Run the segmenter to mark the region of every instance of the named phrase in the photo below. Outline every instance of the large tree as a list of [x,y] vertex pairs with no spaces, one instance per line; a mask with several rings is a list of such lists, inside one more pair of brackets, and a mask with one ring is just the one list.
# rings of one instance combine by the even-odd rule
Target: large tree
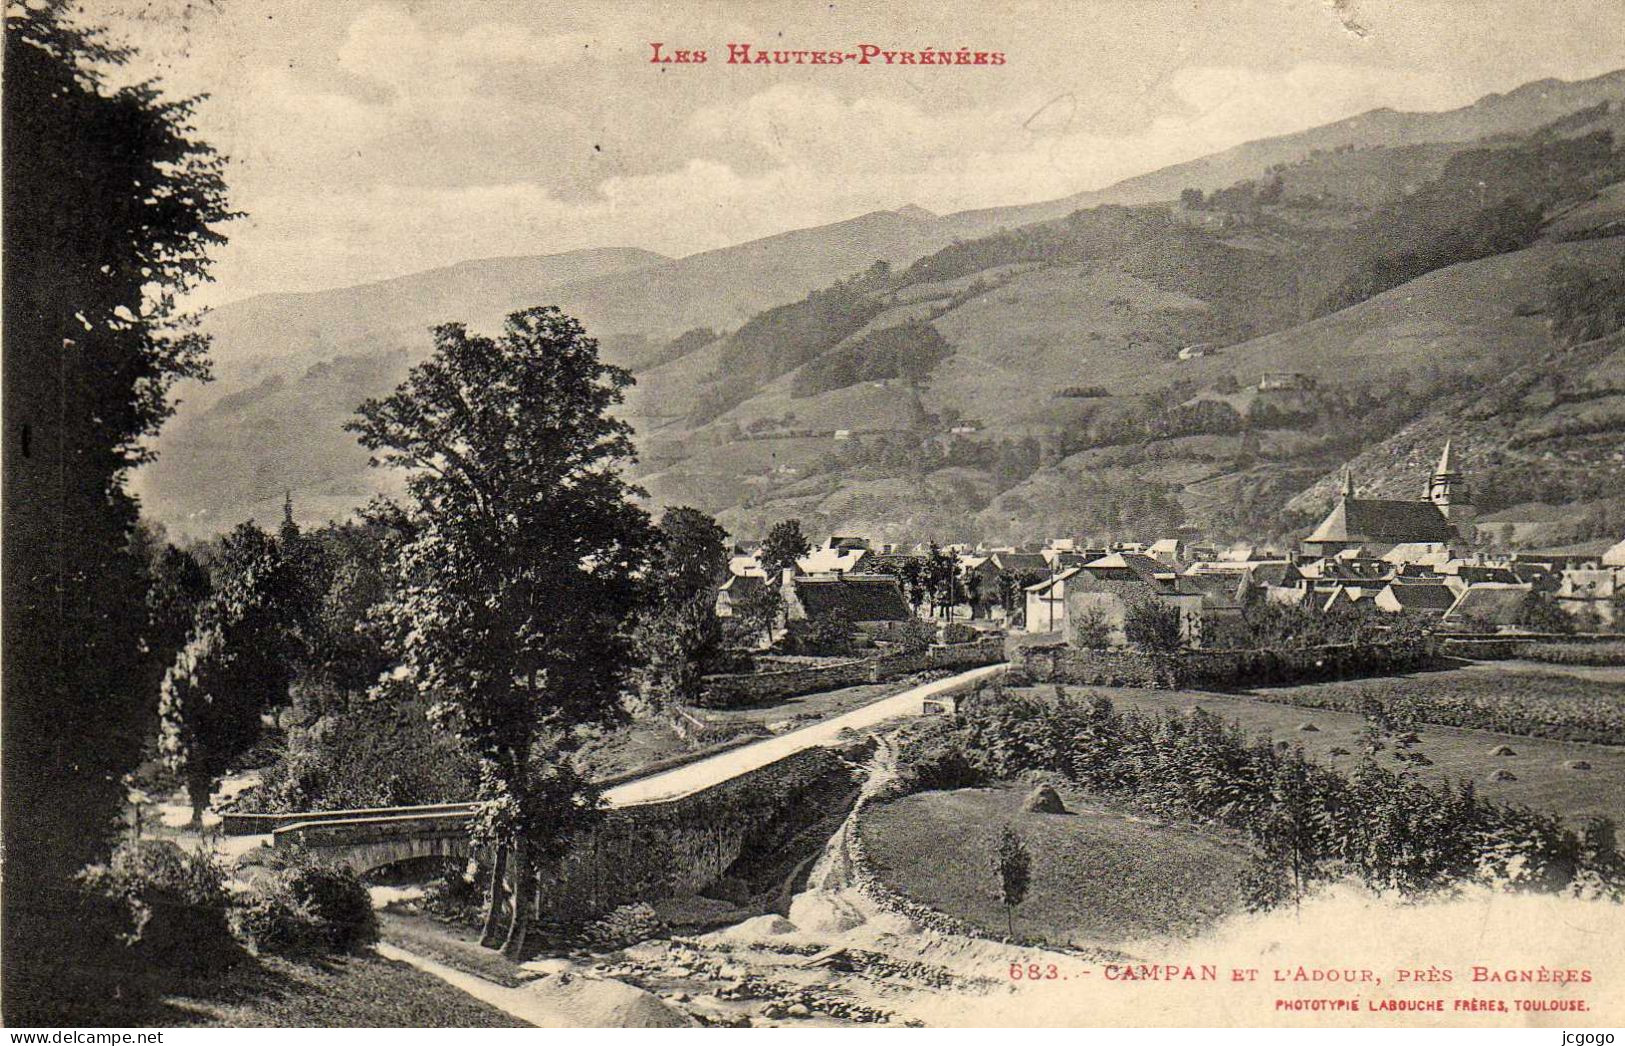
[[105,857],[117,836],[126,774],[134,768],[154,726],[156,698],[141,667],[141,630],[146,617],[143,565],[128,547],[138,509],[125,487],[129,470],[150,456],[148,440],[172,409],[168,394],[174,381],[206,374],[205,341],[180,321],[175,298],[204,277],[208,250],[224,240],[215,227],[228,218],[219,157],[188,126],[194,101],[166,101],[155,83],[113,88],[105,72],[131,58],[96,32],[72,23],[64,0],[7,5],[4,72],[4,402],[5,636],[4,765],[6,1017],[24,1012],[28,997],[10,991],[20,970],[48,977],[26,957],[29,945],[52,934],[37,921],[67,902],[66,885],[79,866]]
[[214,567],[212,595],[199,607],[190,638],[163,679],[159,694],[160,748],[170,766],[184,777],[192,809],[192,823],[196,827],[215,787],[234,762],[261,737],[261,714],[286,701],[299,647],[299,622],[304,612],[305,593],[296,569],[298,561],[288,557],[286,547],[249,521],[237,527],[223,539]]
[[693,701],[698,692],[706,661],[714,656],[722,641],[721,622],[716,613],[716,592],[727,573],[728,552],[725,532],[711,516],[690,507],[674,507],[666,512],[659,523],[657,547],[646,581],[647,592],[636,635],[645,693],[661,708],[672,709]]
[[777,579],[785,569],[794,569],[797,561],[811,552],[811,545],[804,533],[799,520],[791,519],[780,522],[772,527],[763,542],[759,554],[760,559],[770,576],[770,580]]
[[459,323],[434,329],[435,350],[389,397],[364,403],[350,426],[378,463],[406,471],[407,502],[384,513],[404,535],[392,566],[391,592],[382,605],[390,648],[410,681],[434,699],[436,719],[458,731],[483,762],[485,811],[477,829],[493,844],[495,856],[484,943],[495,944],[506,877],[514,897],[504,951],[523,951],[533,892],[532,843],[561,842],[587,800],[563,756],[577,724],[614,719],[631,661],[628,634],[653,536],[647,515],[632,503],[618,466],[632,459],[631,429],[608,413],[633,380],[626,371],[600,362],[596,343],[575,320],[548,306],[510,314],[500,338],[472,335]]

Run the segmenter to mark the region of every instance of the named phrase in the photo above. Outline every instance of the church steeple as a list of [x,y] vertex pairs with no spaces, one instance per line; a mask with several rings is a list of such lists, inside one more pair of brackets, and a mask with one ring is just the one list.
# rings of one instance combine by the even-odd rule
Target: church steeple
[[1435,476],[1456,475],[1452,445],[1452,441],[1447,439],[1445,443],[1437,466],[1435,470]]
[[1426,499],[1436,506],[1444,517],[1456,526],[1464,537],[1470,537],[1472,520],[1476,513],[1464,476],[1457,466],[1452,441],[1446,440],[1435,470],[1429,481]]
[[1351,469],[1347,465],[1343,471],[1343,478],[1341,492],[1342,498],[1351,498],[1355,497],[1355,488]]

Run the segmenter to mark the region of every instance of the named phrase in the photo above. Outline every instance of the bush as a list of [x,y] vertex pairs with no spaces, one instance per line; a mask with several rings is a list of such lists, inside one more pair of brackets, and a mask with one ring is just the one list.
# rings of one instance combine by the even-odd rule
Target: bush
[[853,650],[851,622],[836,615],[788,621],[783,644],[784,653],[812,656],[835,656],[848,654]]
[[920,723],[911,729],[898,746],[896,760],[898,774],[895,787],[902,795],[920,791],[980,786],[987,782],[987,776],[978,766],[967,750],[966,739],[950,720],[932,719]]
[[589,923],[583,928],[583,937],[592,946],[609,950],[622,948],[663,934],[667,928],[657,917],[652,907],[646,903],[640,902],[618,907],[599,919]]
[[275,760],[263,770],[261,785],[243,795],[235,808],[242,812],[312,811],[424,804],[473,799],[478,789],[477,762],[454,736],[435,728],[428,720],[426,705],[416,700],[399,703],[384,701],[369,702],[345,712],[324,716],[308,726],[293,729]]
[[1551,596],[1543,592],[1531,591],[1522,600],[1517,608],[1516,623],[1521,627],[1538,632],[1561,634],[1571,634],[1576,630],[1573,618],[1559,606]]
[[148,840],[121,845],[114,853],[108,865],[89,867],[80,878],[89,893],[107,903],[92,901],[93,908],[119,925],[119,934],[138,960],[184,969],[209,969],[231,964],[242,957],[227,922],[231,901],[225,886],[226,875],[211,851],[204,849],[189,852],[168,841]]
[[957,644],[973,642],[978,638],[979,634],[974,628],[961,622],[950,622],[943,627],[942,641],[946,644]]
[[935,641],[937,633],[936,626],[930,622],[918,619],[880,623],[872,628],[871,634],[876,641],[894,645],[903,653],[921,653],[928,649]]
[[296,955],[316,954],[325,950],[326,936],[317,918],[307,907],[292,902],[287,895],[277,892],[254,893],[237,911],[235,919],[237,933],[263,954]]
[[[378,924],[369,892],[357,874],[349,866],[329,864],[296,850],[276,859],[277,868],[257,886],[239,923],[261,949],[276,950],[280,947],[347,953],[378,941]],[[256,929],[265,935],[263,939],[253,934]]]
[[1611,641],[1600,643],[1532,643],[1519,648],[1519,655],[1525,658],[1552,664],[1592,666],[1616,666],[1625,665],[1625,641]]
[[1135,648],[1155,652],[1171,652],[1180,649],[1182,641],[1179,608],[1158,599],[1150,598],[1133,602],[1126,608],[1123,627],[1126,641]]
[[489,881],[490,870],[482,866],[480,876],[471,877],[463,874],[454,874],[433,880],[425,886],[421,903],[424,910],[442,918],[458,922],[477,923],[483,913],[484,899],[480,878]]

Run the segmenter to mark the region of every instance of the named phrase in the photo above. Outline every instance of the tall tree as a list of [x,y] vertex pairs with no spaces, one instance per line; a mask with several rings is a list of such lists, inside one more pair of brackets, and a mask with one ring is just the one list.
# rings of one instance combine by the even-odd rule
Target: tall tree
[[762,563],[769,573],[771,581],[781,576],[783,571],[794,568],[798,560],[806,556],[811,550],[811,544],[803,532],[799,519],[783,520],[772,527],[762,544],[759,555]]
[[205,341],[181,321],[175,298],[206,277],[207,251],[225,241],[215,227],[228,218],[220,160],[188,124],[195,100],[166,101],[155,82],[114,89],[105,72],[130,60],[131,51],[110,46],[101,32],[73,23],[66,0],[7,5],[3,91],[5,299],[4,610],[4,766],[6,1017],[23,1012],[28,996],[11,991],[20,970],[47,977],[29,945],[55,939],[43,925],[79,866],[106,857],[118,833],[125,774],[134,768],[155,724],[155,698],[140,667],[145,588],[142,565],[128,548],[138,509],[125,487],[129,470],[152,455],[147,440],[172,410],[168,395],[174,381],[206,375]]
[[697,698],[704,665],[719,649],[722,638],[721,622],[716,613],[716,592],[727,572],[726,532],[708,515],[694,508],[675,507],[666,512],[659,523],[657,545],[647,581],[648,593],[636,635],[645,692],[663,708],[672,710]]
[[945,619],[951,619],[953,607],[963,602],[964,590],[962,572],[956,557],[940,548],[936,543],[932,541],[924,567],[924,583],[930,600]]
[[159,698],[161,726],[160,747],[168,763],[185,778],[195,827],[219,779],[261,735],[261,715],[287,699],[298,647],[298,624],[304,599],[299,577],[280,544],[249,520],[224,537],[215,568],[213,593],[199,609],[192,633],[162,682]]
[[471,334],[459,323],[434,330],[435,351],[388,397],[363,403],[350,427],[379,463],[406,471],[407,503],[384,512],[404,535],[391,568],[392,591],[381,606],[390,650],[414,684],[434,697],[436,720],[459,732],[483,762],[484,813],[478,827],[496,854],[483,943],[495,944],[507,878],[513,898],[504,951],[523,952],[533,892],[532,843],[561,840],[588,801],[564,754],[576,725],[613,719],[620,711],[619,692],[632,664],[627,633],[654,536],[647,515],[633,504],[618,467],[633,458],[630,426],[608,414],[633,380],[626,371],[600,362],[596,344],[576,321],[550,306],[511,313],[499,339]]

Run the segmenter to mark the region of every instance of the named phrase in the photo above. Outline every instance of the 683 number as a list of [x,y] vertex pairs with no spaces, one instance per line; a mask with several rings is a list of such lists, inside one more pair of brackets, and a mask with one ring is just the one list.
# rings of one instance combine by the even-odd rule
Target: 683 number
[[1061,979],[1057,964],[1048,964],[1030,963],[1026,964],[1012,963],[1009,967],[1008,975],[1010,980],[1054,980]]

